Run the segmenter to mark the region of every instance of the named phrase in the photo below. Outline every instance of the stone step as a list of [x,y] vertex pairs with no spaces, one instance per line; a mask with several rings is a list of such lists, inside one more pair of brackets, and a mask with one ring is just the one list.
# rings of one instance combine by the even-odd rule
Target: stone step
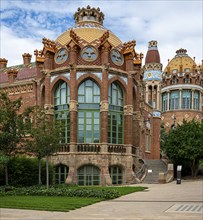
[[163,161],[161,160],[144,160],[144,161],[146,165],[146,167],[148,171],[146,176],[144,180],[143,179],[143,183],[158,183],[159,179],[159,173],[161,172],[165,173],[167,171],[167,167]]

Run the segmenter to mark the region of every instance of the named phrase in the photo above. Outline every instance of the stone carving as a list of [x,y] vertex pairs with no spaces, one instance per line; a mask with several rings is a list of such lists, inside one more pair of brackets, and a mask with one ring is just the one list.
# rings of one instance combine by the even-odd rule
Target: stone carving
[[104,100],[105,101],[101,101],[100,104],[100,112],[107,111],[108,111],[108,101]]
[[69,105],[69,111],[76,111],[77,113],[78,109],[78,102],[74,100],[70,100]]
[[133,115],[133,106],[131,105],[125,105],[124,108],[124,115]]

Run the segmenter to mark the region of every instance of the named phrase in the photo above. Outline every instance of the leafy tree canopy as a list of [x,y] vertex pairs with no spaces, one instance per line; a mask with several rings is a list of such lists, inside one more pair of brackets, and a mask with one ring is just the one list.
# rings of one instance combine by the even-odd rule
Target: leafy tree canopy
[[188,163],[191,169],[192,175],[194,176],[197,174],[198,170],[199,162],[203,157],[203,122],[198,122],[194,120],[192,120],[188,122],[184,120],[182,124],[178,125],[176,129],[171,129],[167,135],[166,132],[162,138],[163,140],[162,145],[162,149],[167,155],[174,163],[178,162],[183,161]]

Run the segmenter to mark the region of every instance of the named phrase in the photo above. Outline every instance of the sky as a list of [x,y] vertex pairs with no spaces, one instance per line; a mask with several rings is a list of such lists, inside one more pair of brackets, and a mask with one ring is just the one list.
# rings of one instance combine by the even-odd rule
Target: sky
[[84,0],[0,0],[0,57],[8,60],[8,66],[23,64],[22,53],[28,53],[32,54],[32,62],[35,62],[34,49],[40,50],[43,46],[42,41],[43,36],[54,41],[61,34],[69,28],[74,25],[73,15],[77,11],[78,7],[82,8],[88,5],[95,8],[99,7],[105,16],[104,26],[111,31],[124,43],[132,40],[136,40],[136,45],[135,49],[138,53],[142,52],[145,58],[148,47],[148,42],[155,39],[157,42],[163,68],[165,68],[168,62],[168,59],[172,59],[176,55],[176,51],[181,48],[186,49],[189,56],[194,57],[197,64],[200,64],[203,57],[203,0],[92,0],[88,1]]

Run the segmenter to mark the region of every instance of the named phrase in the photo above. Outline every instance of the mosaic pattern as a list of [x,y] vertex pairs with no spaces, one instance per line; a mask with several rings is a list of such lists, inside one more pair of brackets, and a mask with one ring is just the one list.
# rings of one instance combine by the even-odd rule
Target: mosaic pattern
[[51,80],[50,78],[51,84],[57,77],[62,76],[63,76],[69,80],[70,80],[70,73],[65,73],[63,74],[51,76]]
[[[102,73],[100,72],[88,72],[88,73],[92,74],[96,76],[101,80],[102,80]],[[77,72],[77,80],[83,75],[87,74],[87,72],[82,72]]]
[[162,81],[162,72],[158,70],[148,70],[144,72],[144,80],[155,80]]

